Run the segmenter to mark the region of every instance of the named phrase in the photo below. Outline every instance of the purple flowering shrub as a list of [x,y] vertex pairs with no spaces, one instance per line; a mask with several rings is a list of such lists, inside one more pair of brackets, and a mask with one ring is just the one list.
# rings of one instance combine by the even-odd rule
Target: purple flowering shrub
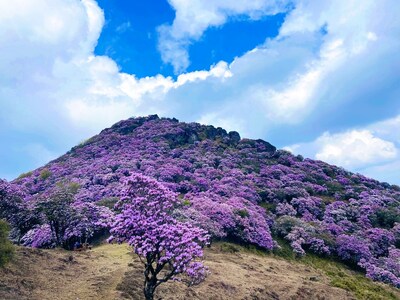
[[400,249],[392,247],[388,249],[388,255],[377,258],[372,260],[362,259],[359,264],[362,267],[366,270],[367,277],[368,277],[374,280],[383,282],[391,284],[400,289]]
[[42,225],[37,225],[30,230],[23,236],[21,241],[22,245],[35,248],[52,248],[56,247],[56,243],[55,243],[50,225],[46,224]]
[[172,215],[173,209],[180,204],[176,195],[155,180],[140,174],[134,174],[125,181],[126,188],[122,194],[121,200],[116,205],[116,209],[121,212],[116,215],[111,231],[112,235],[109,241],[126,242],[133,247],[134,251],[141,259],[145,267],[144,294],[147,299],[152,299],[156,288],[162,283],[172,279],[184,281],[191,285],[200,283],[208,273],[201,260],[203,253],[202,248],[209,243],[209,236],[205,230],[196,227],[189,223],[176,220]]
[[96,234],[103,232],[110,227],[113,219],[113,212],[108,208],[103,206],[99,206],[93,203],[76,201],[74,199],[74,192],[70,187],[60,186],[50,194],[44,196],[36,201],[33,211],[39,220],[37,225],[33,226],[22,238],[23,245],[38,248],[51,248],[59,246],[67,249],[71,249],[75,241],[82,240],[86,242]]
[[274,230],[277,235],[282,237],[289,242],[297,256],[304,256],[306,253],[305,249],[312,251],[314,253],[324,255],[329,255],[331,252],[332,237],[329,233],[325,232],[321,226],[317,223],[309,223],[301,219],[292,216],[286,215],[278,218],[274,225]]
[[[334,255],[360,266],[369,273],[366,262],[387,271],[394,259],[388,256],[400,247],[400,188],[368,178],[322,162],[295,156],[286,151],[278,150],[267,142],[260,140],[241,139],[237,133],[195,123],[181,123],[176,120],[150,116],[124,120],[105,130],[45,166],[14,180],[11,185],[22,194],[16,210],[27,216],[40,198],[56,191],[58,181],[72,182],[80,187],[74,195],[72,207],[81,203],[106,203],[108,199],[117,199],[125,188],[124,182],[133,174],[141,174],[156,180],[170,192],[176,193],[185,205],[172,212],[176,220],[187,221],[206,230],[215,238],[230,238],[242,243],[251,243],[270,250],[274,244],[270,231],[289,242],[299,256],[309,251],[327,255]],[[23,227],[13,230],[23,237],[29,230],[42,225],[33,219],[12,221],[12,214],[5,213],[1,203],[10,203],[10,196],[0,198],[0,211],[14,228]],[[77,226],[65,232],[75,237],[85,231]],[[280,230],[286,217],[295,223],[286,230]],[[88,233],[98,230],[97,225],[91,226]],[[1,183],[0,190],[10,183]],[[90,208],[85,215],[91,215]],[[384,277],[374,276],[378,280]]]
[[272,249],[274,246],[265,210],[248,200],[238,197],[225,198],[218,195],[209,193],[207,194],[204,193],[199,195],[187,195],[191,206],[181,213],[197,225],[205,229],[215,237],[220,238],[229,237],[237,241],[244,243],[251,243],[267,249]]
[[11,184],[0,179],[0,219],[5,219],[11,226],[11,239],[19,244],[23,236],[34,226],[39,222],[33,208],[33,204],[30,200],[30,198],[22,188],[17,185]]

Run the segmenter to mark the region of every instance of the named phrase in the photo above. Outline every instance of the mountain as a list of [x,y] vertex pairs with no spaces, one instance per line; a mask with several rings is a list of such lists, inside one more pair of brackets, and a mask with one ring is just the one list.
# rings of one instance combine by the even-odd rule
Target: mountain
[[[74,185],[77,191],[74,198],[74,203],[94,203],[98,206],[112,207],[120,195],[125,179],[133,173],[139,173],[157,180],[174,192],[182,201],[182,207],[176,211],[176,217],[189,221],[209,231],[216,240],[223,239],[246,245],[254,245],[262,249],[271,250],[279,248],[279,244],[289,244],[297,256],[304,256],[308,251],[323,257],[335,257],[352,266],[363,269],[368,277],[400,287],[400,188],[368,178],[322,162],[295,156],[284,150],[278,150],[266,141],[261,140],[241,139],[237,132],[227,132],[223,129],[192,123],[182,123],[175,119],[161,118],[154,116],[133,118],[120,122],[73,148],[64,155],[40,168],[20,176],[11,183],[24,193],[29,202],[33,203],[42,197],[55,191],[61,182]],[[26,246],[49,246],[37,242],[38,231],[43,239],[44,229],[36,226],[22,238]]]

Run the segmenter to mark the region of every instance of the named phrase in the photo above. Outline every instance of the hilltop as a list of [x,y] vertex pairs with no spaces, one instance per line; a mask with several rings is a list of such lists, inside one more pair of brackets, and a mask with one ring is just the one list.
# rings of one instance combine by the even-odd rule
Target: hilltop
[[[175,211],[176,218],[188,221],[207,230],[215,240],[225,240],[246,246],[252,245],[263,251],[271,251],[279,248],[278,241],[288,244],[299,258],[309,253],[324,257],[340,260],[353,268],[366,273],[368,277],[400,287],[400,188],[368,178],[325,163],[293,155],[286,151],[280,150],[264,140],[242,139],[238,132],[228,132],[223,129],[192,123],[182,123],[175,119],[161,118],[154,116],[127,119],[120,122],[73,148],[64,155],[36,170],[22,175],[11,183],[2,183],[10,193],[16,193],[33,207],[40,198],[50,194],[62,183],[72,185],[76,191],[74,205],[85,205],[94,210],[101,206],[100,216],[108,215],[114,204],[118,201],[125,179],[136,172],[157,180],[177,195],[183,205]],[[52,247],[53,243],[47,224],[37,224],[20,239],[25,246]],[[101,222],[102,228],[94,227],[94,231],[103,234],[108,222]],[[72,240],[80,238],[83,233],[74,231],[68,238]]]

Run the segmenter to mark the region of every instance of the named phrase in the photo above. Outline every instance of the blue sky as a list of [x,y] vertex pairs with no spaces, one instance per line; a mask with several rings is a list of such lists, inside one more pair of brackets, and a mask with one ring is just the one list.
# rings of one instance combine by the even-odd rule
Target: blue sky
[[0,177],[11,180],[21,173],[38,167],[64,153],[73,146],[119,120],[133,116],[154,114],[219,126],[240,132],[243,137],[262,138],[277,146],[308,157],[323,160],[383,181],[400,184],[400,41],[400,6],[396,0],[374,1],[356,1],[292,0],[276,1],[216,0],[211,2],[204,0],[151,0],[147,1],[87,0],[17,0],[0,2]]

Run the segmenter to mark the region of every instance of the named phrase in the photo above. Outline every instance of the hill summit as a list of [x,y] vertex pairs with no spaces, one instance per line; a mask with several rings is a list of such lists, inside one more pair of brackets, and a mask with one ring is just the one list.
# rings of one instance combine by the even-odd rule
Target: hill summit
[[[125,179],[136,173],[153,178],[175,193],[182,205],[175,212],[175,217],[192,223],[207,230],[216,239],[223,239],[242,244],[249,244],[267,250],[280,248],[278,241],[288,244],[299,257],[311,252],[321,256],[334,256],[349,264],[363,269],[368,277],[400,287],[400,188],[355,174],[323,162],[295,156],[284,150],[278,150],[268,142],[262,140],[242,139],[238,133],[196,123],[182,123],[175,119],[163,118],[153,115],[121,121],[75,147],[59,158],[36,170],[22,175],[10,184],[33,205],[40,198],[53,193],[61,183],[73,185],[76,189],[74,203],[88,203],[111,208],[119,200]],[[48,247],[52,245],[50,235],[46,237],[46,224],[39,224],[29,230],[22,239],[27,246]],[[74,231],[71,237],[77,238],[81,233]]]

